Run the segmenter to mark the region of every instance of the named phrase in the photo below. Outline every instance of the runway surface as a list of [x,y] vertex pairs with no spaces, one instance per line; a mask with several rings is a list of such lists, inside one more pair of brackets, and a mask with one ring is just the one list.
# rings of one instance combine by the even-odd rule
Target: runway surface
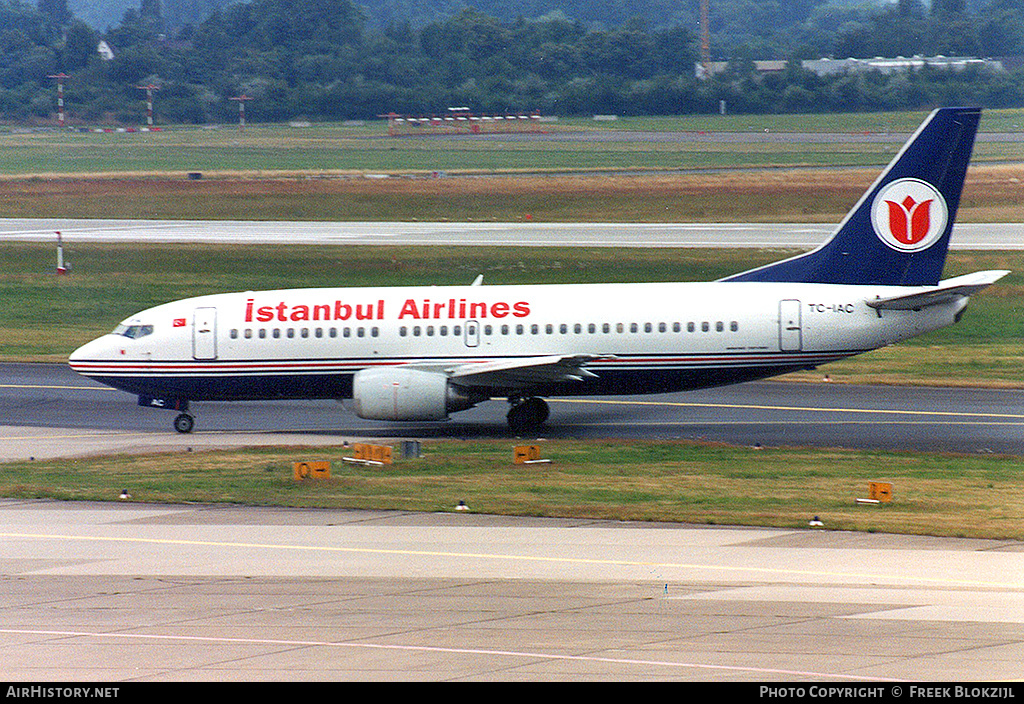
[[425,515],[383,512],[224,507],[0,501],[0,560],[4,595],[0,609],[0,674],[6,681],[271,681],[329,680],[506,681],[657,680],[869,683],[896,700],[898,681],[935,682],[1020,679],[1024,660],[1024,557],[1020,543],[825,532],[487,517],[464,513]]
[[[819,245],[835,230],[835,224],[705,223],[675,223],[653,224],[617,223],[420,223],[398,222],[292,222],[44,219],[0,219],[0,242],[33,241],[55,242],[55,232],[60,230],[66,244],[80,242],[221,243],[259,244],[358,245],[582,246],[653,247],[756,247],[809,248]],[[950,248],[978,250],[989,249],[1007,250],[1024,248],[1024,223],[983,224],[956,224]]]
[[[814,446],[1024,454],[1024,391],[1012,390],[866,386],[831,383],[806,384],[776,381],[744,384],[716,389],[653,396],[550,399],[552,414],[541,435],[550,438],[613,438],[713,440],[748,446]],[[135,397],[76,375],[64,365],[0,364],[0,424],[7,426],[0,437],[0,460],[134,449],[293,443],[324,444],[358,438],[510,437],[505,423],[506,403],[497,399],[452,416],[449,422],[387,423],[359,419],[341,403],[330,401],[196,403],[197,431],[185,437],[171,431],[174,412],[138,407]]]

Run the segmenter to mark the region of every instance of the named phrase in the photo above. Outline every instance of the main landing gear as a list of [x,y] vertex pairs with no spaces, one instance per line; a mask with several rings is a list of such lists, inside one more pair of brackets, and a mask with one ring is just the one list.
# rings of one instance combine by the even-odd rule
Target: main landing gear
[[537,397],[509,397],[511,407],[507,415],[507,421],[509,429],[514,432],[526,432],[538,429],[549,418],[549,407],[544,399]]

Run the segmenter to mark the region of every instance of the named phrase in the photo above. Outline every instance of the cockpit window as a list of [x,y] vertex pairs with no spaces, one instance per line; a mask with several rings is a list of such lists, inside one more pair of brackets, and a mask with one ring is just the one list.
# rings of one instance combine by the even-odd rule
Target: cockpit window
[[154,329],[153,325],[134,325],[119,324],[112,333],[132,339],[136,339],[147,336],[153,333]]

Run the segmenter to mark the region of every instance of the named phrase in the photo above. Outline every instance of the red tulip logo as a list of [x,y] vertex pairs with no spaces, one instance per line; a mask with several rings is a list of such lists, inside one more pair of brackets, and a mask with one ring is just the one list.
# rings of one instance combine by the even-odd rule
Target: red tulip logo
[[917,179],[900,179],[888,184],[879,191],[872,206],[871,217],[876,235],[888,246],[899,251],[912,252],[926,249],[936,242],[945,231],[948,217],[948,209],[940,192],[928,183]]
[[908,195],[901,202],[885,201],[888,206],[889,216],[889,230],[896,240],[907,245],[914,245],[926,236],[930,228],[930,206],[935,201],[931,199],[921,202],[916,202],[912,196]]

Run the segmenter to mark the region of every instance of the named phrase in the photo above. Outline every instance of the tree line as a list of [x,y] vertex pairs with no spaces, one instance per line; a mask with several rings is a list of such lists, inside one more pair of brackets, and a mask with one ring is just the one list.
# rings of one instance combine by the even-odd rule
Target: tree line
[[[231,121],[237,114],[236,96],[252,96],[246,108],[251,120],[279,121],[301,117],[317,120],[370,119],[383,113],[436,114],[451,106],[466,106],[480,113],[525,110],[564,116],[611,113],[656,115],[716,112],[723,99],[731,112],[807,112],[912,109],[951,103],[1001,107],[1024,106],[1024,72],[975,69],[959,72],[931,69],[888,75],[876,72],[819,76],[802,68],[801,58],[921,54],[982,55],[1024,53],[1024,0],[992,0],[982,11],[972,12],[963,0],[934,0],[929,9],[918,0],[904,0],[872,10],[824,13],[814,0],[789,3],[786,30],[773,33],[719,23],[713,50],[729,58],[727,70],[701,81],[693,70],[699,58],[698,37],[689,27],[634,18],[610,28],[583,23],[556,12],[538,18],[496,17],[472,8],[416,26],[404,20],[371,27],[363,10],[348,0],[254,0],[217,9],[198,24],[169,28],[164,21],[159,0],[142,0],[139,10],[128,10],[119,24],[101,33],[72,15],[65,0],[39,0],[37,7],[20,0],[0,0],[0,117],[11,122],[51,120],[56,104],[52,75],[66,73],[66,99],[72,120],[143,123],[146,108],[139,85],[157,84],[157,122],[192,123]],[[718,11],[748,9],[756,24],[767,25],[782,3],[719,0]],[[753,59],[788,58],[785,71],[767,74],[754,70]],[[95,50],[101,38],[113,48],[114,58],[106,61]]]

